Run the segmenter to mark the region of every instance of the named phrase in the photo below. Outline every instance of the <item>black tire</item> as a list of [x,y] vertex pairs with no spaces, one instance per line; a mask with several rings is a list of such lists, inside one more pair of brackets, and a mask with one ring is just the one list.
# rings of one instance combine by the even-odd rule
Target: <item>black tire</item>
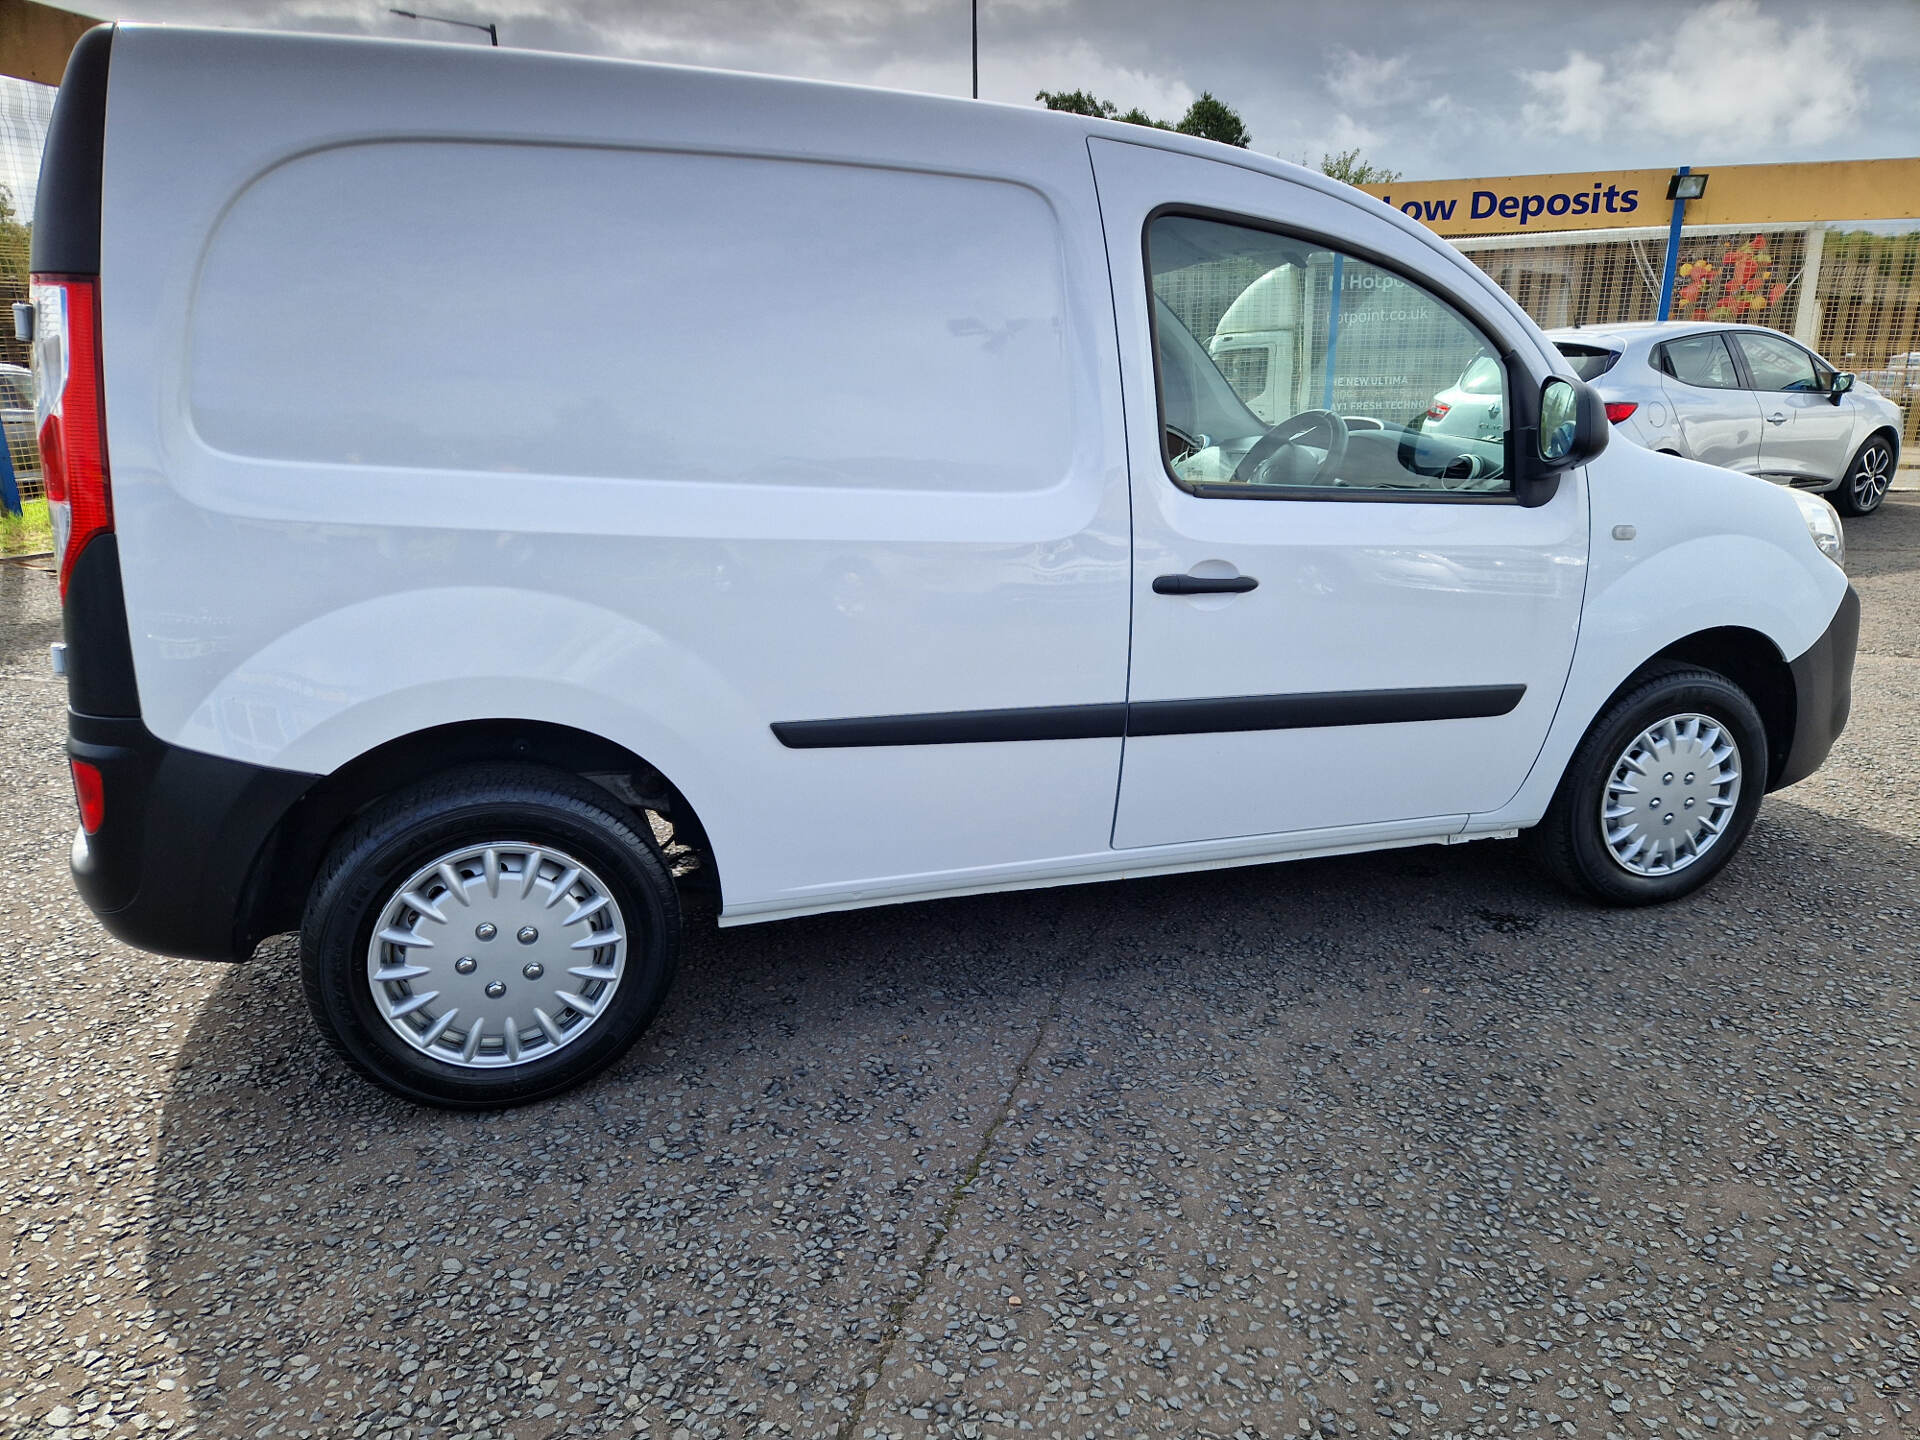
[[[350,1066],[374,1083],[415,1102],[456,1109],[488,1109],[521,1104],[557,1094],[613,1064],[649,1026],[672,985],[682,928],[677,893],[644,820],[598,787],[564,772],[529,765],[494,764],[447,772],[378,803],[347,829],[331,849],[311,889],[301,931],[303,983],[309,1007],[321,1031]],[[405,883],[437,857],[466,846],[498,843],[550,847],[590,869],[621,914],[626,946],[607,1008],[587,1016],[564,1010],[580,1033],[550,1053],[491,1069],[441,1061],[404,1040],[376,1003],[368,965],[374,925]],[[511,965],[523,955],[502,935],[499,950],[487,952],[498,973],[512,979]],[[522,868],[539,877],[541,867],[529,860]]]
[[1893,476],[1894,450],[1891,441],[1884,435],[1873,435],[1864,442],[1848,465],[1839,487],[1831,493],[1834,506],[1844,516],[1857,517],[1873,513],[1883,502]]
[[[1675,900],[1702,887],[1732,859],[1749,830],[1761,802],[1768,777],[1769,749],[1763,722],[1749,696],[1725,677],[1703,669],[1675,666],[1646,674],[1596,719],[1570,761],[1548,813],[1530,837],[1549,870],[1568,888],[1609,904],[1635,907]],[[1662,719],[1691,714],[1704,715],[1719,723],[1737,746],[1740,781],[1730,817],[1716,839],[1682,867],[1662,874],[1638,874],[1613,854],[1602,827],[1601,807],[1609,782],[1631,743]]]

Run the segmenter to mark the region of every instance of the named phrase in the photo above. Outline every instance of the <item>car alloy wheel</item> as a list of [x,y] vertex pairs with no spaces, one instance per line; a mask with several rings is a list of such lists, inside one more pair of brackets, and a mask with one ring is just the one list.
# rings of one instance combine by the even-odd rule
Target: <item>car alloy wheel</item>
[[1874,439],[1863,445],[1855,457],[1842,488],[1845,512],[1854,515],[1865,515],[1877,509],[1883,501],[1891,483],[1894,465],[1892,448],[1884,439]]

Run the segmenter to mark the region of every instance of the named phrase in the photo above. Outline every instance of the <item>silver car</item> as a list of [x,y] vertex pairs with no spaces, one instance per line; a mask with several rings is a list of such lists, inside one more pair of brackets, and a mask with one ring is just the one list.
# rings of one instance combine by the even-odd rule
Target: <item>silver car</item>
[[0,426],[4,427],[5,439],[17,484],[23,489],[36,488],[41,477],[32,374],[26,367],[0,363]]
[[1826,494],[1843,515],[1864,515],[1880,507],[1896,469],[1902,425],[1901,411],[1891,400],[1782,333],[1758,327],[1692,322],[1666,322],[1570,328],[1547,332],[1578,373],[1600,392],[1617,433],[1642,445]]

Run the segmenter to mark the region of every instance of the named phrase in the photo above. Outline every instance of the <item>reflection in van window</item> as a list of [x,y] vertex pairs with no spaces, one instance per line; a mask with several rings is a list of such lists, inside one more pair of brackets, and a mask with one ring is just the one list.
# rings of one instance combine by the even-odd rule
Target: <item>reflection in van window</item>
[[1330,490],[1507,493],[1507,377],[1496,347],[1453,307],[1417,283],[1357,257],[1250,226],[1177,215],[1152,220],[1147,234],[1166,459],[1175,478],[1210,495],[1232,496],[1235,485],[1324,496]]

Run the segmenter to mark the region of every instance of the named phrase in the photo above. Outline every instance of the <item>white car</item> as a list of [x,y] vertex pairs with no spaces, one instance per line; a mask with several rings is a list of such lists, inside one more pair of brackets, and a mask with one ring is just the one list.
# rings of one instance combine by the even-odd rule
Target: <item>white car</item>
[[1472,361],[1454,384],[1436,395],[1427,412],[1421,428],[1428,435],[1458,435],[1479,441],[1502,442],[1506,428],[1503,412],[1504,375],[1497,359],[1482,355]]
[[1883,367],[1860,372],[1860,379],[1902,406],[1911,405],[1920,394],[1920,351],[1907,351],[1890,356]]
[[[704,882],[728,926],[877,904],[1531,833],[1543,869],[1602,902],[1637,906],[1687,895],[1733,859],[1767,792],[1812,773],[1846,720],[1859,614],[1827,502],[1609,440],[1601,403],[1511,298],[1430,230],[1346,185],[1256,154],[1172,133],[1016,107],[549,54],[218,29],[118,26],[82,38],[56,101],[34,222],[31,321],[60,547],[78,891],[121,940],[170,954],[242,961],[262,935],[299,929],[305,994],[320,1029],[361,1074],[419,1102],[478,1108],[547,1096],[608,1066],[648,1027],[675,975],[683,883]],[[1467,374],[1500,411],[1465,437],[1425,429],[1435,398]],[[697,868],[671,874],[654,823]]]
[[1580,375],[1599,390],[1615,428],[1638,444],[1826,494],[1844,515],[1866,515],[1881,506],[1897,467],[1903,416],[1891,400],[1782,333],[1758,327],[1692,321],[1557,329],[1547,333]]

